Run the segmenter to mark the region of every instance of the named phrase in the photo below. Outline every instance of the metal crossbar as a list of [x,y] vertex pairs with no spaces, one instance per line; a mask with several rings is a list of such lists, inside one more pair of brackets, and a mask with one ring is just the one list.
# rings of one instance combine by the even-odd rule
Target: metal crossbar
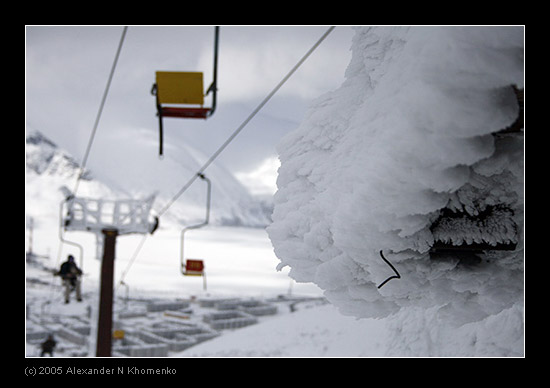
[[149,221],[150,213],[155,196],[153,195],[144,200],[127,199],[111,200],[75,197],[68,200],[68,213],[62,221],[65,230],[70,231],[86,231],[100,233],[105,229],[116,229],[119,235],[134,233],[150,233],[155,223]]

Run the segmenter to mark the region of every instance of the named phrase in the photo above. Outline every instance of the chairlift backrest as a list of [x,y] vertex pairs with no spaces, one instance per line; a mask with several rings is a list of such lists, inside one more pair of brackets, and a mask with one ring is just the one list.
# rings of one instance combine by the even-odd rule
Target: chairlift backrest
[[203,276],[204,272],[204,264],[203,260],[195,259],[187,259],[185,265],[185,270],[184,275],[189,276]]
[[163,71],[156,71],[156,79],[158,102],[161,104],[195,104],[204,105],[203,79],[203,72],[185,72]]

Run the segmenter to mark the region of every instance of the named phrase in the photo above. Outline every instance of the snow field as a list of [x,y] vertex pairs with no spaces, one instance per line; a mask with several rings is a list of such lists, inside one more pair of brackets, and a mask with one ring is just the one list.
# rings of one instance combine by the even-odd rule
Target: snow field
[[379,356],[384,355],[385,343],[388,334],[383,322],[371,319],[358,321],[352,318],[343,316],[331,305],[307,308],[290,314],[283,314],[266,320],[258,324],[241,329],[196,346],[176,355],[176,356],[209,357],[346,357]]
[[[315,296],[321,296],[319,288],[311,284],[297,284],[288,277],[288,271],[276,272],[277,259],[264,229],[227,227],[207,227],[202,229],[188,231],[185,235],[185,258],[204,260],[207,283],[207,294],[225,296],[271,296],[287,293],[291,286],[294,293]],[[165,296],[186,297],[206,294],[203,290],[203,278],[196,276],[183,276],[180,271],[180,231],[176,229],[162,229],[147,238],[137,258],[131,263],[132,258],[142,238],[141,235],[118,236],[117,240],[115,264],[115,286],[119,293],[125,293],[124,287],[118,286],[122,277],[132,293],[156,294]],[[100,261],[96,259],[96,242],[93,234],[81,232],[69,232],[64,236],[71,241],[76,241],[84,246],[83,279],[83,289],[99,289]],[[44,223],[44,229],[35,229],[34,234],[34,251],[40,253],[50,252],[50,259],[46,264],[52,267],[58,267],[66,258],[68,254],[73,254],[78,259],[78,250],[65,244],[61,256],[61,260],[57,262],[59,239],[55,227]]]

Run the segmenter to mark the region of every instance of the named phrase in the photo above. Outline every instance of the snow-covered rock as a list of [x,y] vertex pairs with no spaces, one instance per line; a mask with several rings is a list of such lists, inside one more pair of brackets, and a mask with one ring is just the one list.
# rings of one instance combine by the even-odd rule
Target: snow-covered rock
[[[63,177],[76,179],[79,172],[79,164],[71,155],[57,147],[57,145],[47,138],[41,133],[37,131],[31,131],[27,134],[26,141],[26,165],[27,169],[37,174],[43,174],[52,176],[55,175]],[[89,180],[92,178],[89,171],[85,171],[80,179]]]
[[[384,317],[405,307],[427,309],[438,319],[458,320],[463,325],[521,306],[523,286],[523,135],[500,137],[493,134],[510,126],[518,118],[519,108],[513,86],[523,90],[523,27],[366,27],[357,29],[352,44],[352,58],[346,73],[346,80],[340,88],[321,97],[313,104],[301,125],[282,140],[278,148],[281,163],[272,224],[267,230],[282,267],[289,266],[291,277],[298,281],[313,282],[325,290],[325,295],[342,313],[362,317]],[[476,241],[494,245],[504,240],[518,245],[514,251],[488,252],[476,266],[470,266],[451,256],[444,260],[434,260],[429,253],[436,240],[452,242]],[[439,223],[439,230],[431,229],[442,214],[454,210],[474,217],[490,209],[497,209],[486,222],[484,236],[464,219]],[[394,271],[381,259],[381,250],[402,276],[376,288]]]

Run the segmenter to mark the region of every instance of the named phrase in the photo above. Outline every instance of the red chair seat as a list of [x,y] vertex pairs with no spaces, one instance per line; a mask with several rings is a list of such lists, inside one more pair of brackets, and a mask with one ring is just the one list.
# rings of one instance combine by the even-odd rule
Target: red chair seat
[[199,118],[206,119],[211,108],[188,108],[166,107],[162,107],[162,117],[188,118]]

